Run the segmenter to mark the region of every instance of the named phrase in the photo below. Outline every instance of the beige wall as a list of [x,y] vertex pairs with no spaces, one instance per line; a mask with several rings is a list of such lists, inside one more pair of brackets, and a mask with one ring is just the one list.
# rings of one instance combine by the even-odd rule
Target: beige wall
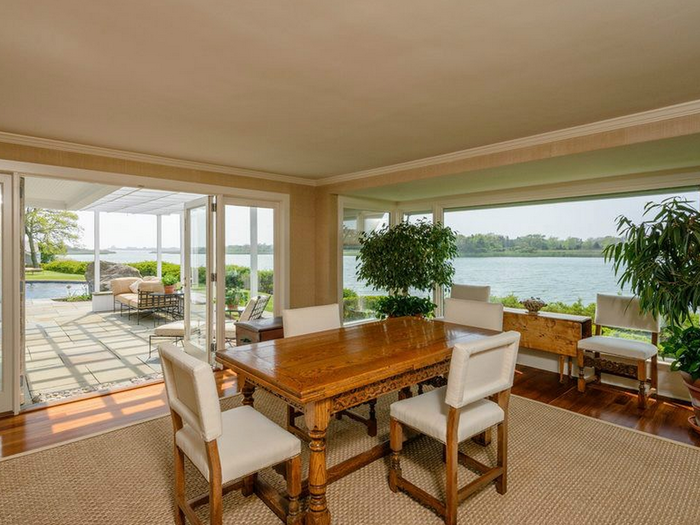
[[105,172],[150,177],[156,179],[182,181],[224,186],[236,188],[289,194],[290,200],[290,306],[295,307],[309,306],[315,304],[316,249],[315,234],[316,214],[315,187],[198,170],[178,168],[154,164],[26,146],[4,143],[0,142],[0,159],[71,168],[95,170]]

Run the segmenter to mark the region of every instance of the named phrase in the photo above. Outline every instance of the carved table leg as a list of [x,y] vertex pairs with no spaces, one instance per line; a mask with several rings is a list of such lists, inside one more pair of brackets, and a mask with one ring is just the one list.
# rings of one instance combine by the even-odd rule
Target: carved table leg
[[248,381],[244,379],[242,390],[243,398],[242,404],[245,406],[249,406],[254,407],[254,400],[253,395],[255,391],[255,385]]
[[326,452],[326,431],[329,423],[331,404],[330,400],[324,400],[307,405],[304,414],[311,441],[309,445],[310,449],[308,487],[309,493],[308,508],[305,521],[306,525],[329,525],[331,521],[326,499],[327,477]]
[[410,387],[404,387],[399,391],[398,398],[400,400],[407,399],[412,397],[412,392]]

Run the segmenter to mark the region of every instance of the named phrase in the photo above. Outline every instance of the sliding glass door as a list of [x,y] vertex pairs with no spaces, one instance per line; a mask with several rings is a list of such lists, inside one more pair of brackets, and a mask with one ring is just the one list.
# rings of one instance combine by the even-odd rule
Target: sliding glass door
[[213,240],[213,197],[207,197],[187,203],[185,210],[185,229],[184,264],[185,268],[184,299],[185,340],[188,352],[207,362],[212,362],[211,350],[213,338],[213,309],[212,270],[213,260],[212,256]]

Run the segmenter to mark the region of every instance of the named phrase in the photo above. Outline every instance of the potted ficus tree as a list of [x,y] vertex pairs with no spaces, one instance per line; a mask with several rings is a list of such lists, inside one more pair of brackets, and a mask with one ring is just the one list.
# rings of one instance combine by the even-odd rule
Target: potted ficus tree
[[618,232],[623,238],[623,242],[605,247],[604,254],[606,261],[613,261],[619,284],[627,287],[639,297],[641,309],[663,317],[668,324],[661,354],[674,359],[670,369],[680,372],[693,400],[694,414],[689,420],[694,429],[700,433],[700,331],[696,312],[700,306],[700,213],[692,207],[688,201],[671,197],[657,204],[649,203],[645,206],[644,219],[638,224],[623,216],[618,217]]
[[360,248],[358,256],[357,277],[378,290],[387,290],[388,296],[378,299],[376,309],[379,317],[424,316],[433,315],[436,305],[428,298],[411,295],[411,292],[431,292],[435,286],[450,286],[455,271],[451,261],[457,255],[456,236],[453,230],[439,223],[433,224],[425,220],[414,223],[405,222],[368,233],[361,233],[359,240]]

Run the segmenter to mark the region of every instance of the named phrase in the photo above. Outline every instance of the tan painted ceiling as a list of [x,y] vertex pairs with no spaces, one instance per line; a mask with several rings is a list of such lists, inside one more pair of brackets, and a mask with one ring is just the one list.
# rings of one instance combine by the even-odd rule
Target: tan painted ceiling
[[455,174],[391,185],[380,186],[347,192],[351,195],[400,202],[456,196],[466,194],[578,181],[667,170],[678,170],[690,168],[700,168],[700,134],[686,136],[553,158]]
[[561,2],[553,0],[435,1],[402,0],[312,1],[188,1],[0,0],[0,130],[9,132],[179,158],[316,178],[374,168],[517,138],[688,101],[700,98],[700,4],[699,0],[594,0]]

